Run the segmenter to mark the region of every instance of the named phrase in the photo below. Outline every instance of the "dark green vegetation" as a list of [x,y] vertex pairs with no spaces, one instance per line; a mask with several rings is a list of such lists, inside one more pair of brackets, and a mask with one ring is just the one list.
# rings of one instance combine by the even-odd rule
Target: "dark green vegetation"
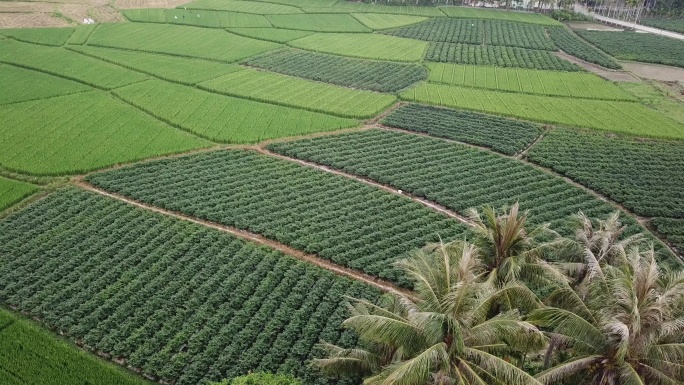
[[[529,219],[532,224],[550,223],[552,228],[567,236],[574,232],[570,217],[580,210],[594,218],[603,217],[614,211],[613,207],[590,194],[536,168],[514,159],[502,157],[484,150],[422,136],[378,130],[360,132],[271,144],[268,148],[275,152],[357,174],[434,201],[458,212],[464,212],[469,208],[490,205],[497,207],[509,206],[519,201],[521,208],[533,210]],[[644,231],[635,221],[625,216],[624,221],[628,226],[628,232],[632,234]],[[662,257],[666,263],[675,263],[669,254]]]
[[537,125],[491,115],[482,114],[466,111],[414,104],[408,104],[394,111],[383,119],[382,123],[389,126],[427,134],[433,136],[449,139],[491,148],[505,154],[512,155],[524,149],[541,134],[541,129]]
[[261,234],[298,249],[375,276],[406,284],[406,278],[398,275],[391,263],[412,250],[439,239],[452,239],[465,231],[465,226],[410,200],[346,178],[248,151],[219,151],[145,163],[89,176],[88,181],[96,186],[158,206],[215,222]]
[[616,58],[624,60],[630,60],[684,67],[684,41],[682,41],[648,33],[626,32],[586,31],[576,31],[580,36]]
[[256,372],[243,376],[237,377],[231,380],[227,379],[218,383],[213,383],[209,385],[303,385],[300,380],[290,376],[284,375],[279,375],[270,373]]
[[435,42],[461,43],[478,45],[483,44],[490,45],[507,46],[554,51],[556,49],[553,43],[547,36],[543,26],[499,20],[476,20],[441,18],[427,20],[418,24],[389,31],[383,33],[401,37],[417,39]]
[[680,253],[684,252],[684,219],[664,218],[654,218],[649,223],[655,230],[658,233],[664,237],[666,241],[676,248],[676,252]]
[[648,26],[668,30],[680,33],[684,33],[684,19],[664,19],[648,18],[646,19],[642,19],[639,23]]
[[642,216],[651,217],[659,216],[684,218],[684,153],[684,144],[676,142],[648,141],[622,137],[610,137],[603,134],[577,131],[568,129],[554,129],[527,153],[530,159],[561,174],[566,175],[590,188],[603,194],[620,203],[630,210]]
[[3,385],[48,384],[57,385],[92,384],[103,385],[142,385],[150,383],[134,376],[120,368],[79,350],[74,346],[66,342],[28,320],[0,308],[0,377]]
[[20,41],[51,46],[61,46],[65,44],[74,31],[74,28],[38,28],[30,29],[23,28],[19,29],[4,29],[0,30],[0,34]]
[[548,70],[571,71],[580,71],[581,67],[559,58],[547,51],[532,50],[520,48],[499,46],[489,46],[435,42],[429,44],[425,57],[427,61],[442,62],[448,62],[464,64],[512,67]]
[[420,65],[376,61],[350,58],[291,49],[285,49],[270,52],[244,61],[244,64],[281,73],[358,89],[363,89],[381,92],[395,92],[405,88],[418,81],[425,79],[427,75],[426,69]]
[[604,52],[587,43],[578,37],[572,32],[565,28],[548,28],[549,35],[557,47],[561,50],[569,54],[591,63],[597,64],[610,69],[620,69],[621,65]]
[[[56,329],[94,349],[126,359],[128,365],[141,368],[143,373],[180,385],[231,378],[252,370],[275,371],[297,375],[311,384],[327,382],[324,378],[314,377],[304,362],[311,357],[313,345],[323,338],[349,346],[355,343],[354,335],[339,330],[347,309],[342,305],[343,295],[361,296],[373,300],[378,294],[375,290],[273,251],[198,225],[170,218],[90,193],[67,188],[0,222],[0,299],[40,319],[48,326]],[[95,379],[91,380],[77,383],[104,384]],[[65,356],[50,355],[59,362]]]

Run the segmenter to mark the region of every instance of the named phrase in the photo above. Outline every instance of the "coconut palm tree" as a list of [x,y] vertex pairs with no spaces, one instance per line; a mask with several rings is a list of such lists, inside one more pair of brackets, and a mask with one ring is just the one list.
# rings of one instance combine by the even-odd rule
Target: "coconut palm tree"
[[600,263],[593,253],[587,253],[587,272],[586,285],[581,292],[567,284],[560,288],[547,299],[550,306],[533,311],[528,320],[551,331],[567,345],[571,346],[574,355],[568,360],[539,374],[536,378],[544,384],[637,385],[653,384],[657,385],[680,384],[684,381],[684,272],[672,273],[660,271],[655,259],[653,248],[643,253],[635,246],[626,252],[623,261],[614,261],[613,265]]
[[447,244],[440,243],[396,264],[412,279],[415,294],[390,293],[378,304],[359,299],[349,299],[351,315],[342,325],[356,332],[363,348],[346,349],[325,343],[321,345],[328,353],[326,358],[314,360],[314,365],[330,373],[362,373],[365,377],[364,385],[478,384],[537,385],[541,383],[502,357],[513,351],[539,350],[545,344],[545,337],[535,326],[521,320],[517,310],[512,309],[503,313],[491,315],[491,309],[504,301],[511,301],[521,309],[536,309],[540,304],[535,295],[524,285],[513,280],[500,285],[488,278],[476,246],[463,241]]

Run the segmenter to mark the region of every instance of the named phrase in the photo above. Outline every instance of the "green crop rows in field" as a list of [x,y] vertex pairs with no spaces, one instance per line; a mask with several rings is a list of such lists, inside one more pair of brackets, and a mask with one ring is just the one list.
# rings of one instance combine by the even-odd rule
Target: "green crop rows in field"
[[235,0],[195,0],[191,2],[178,7],[180,8],[214,10],[218,10],[265,15],[270,14],[292,14],[303,13],[299,8],[292,6],[253,1]]
[[608,55],[602,51],[592,46],[578,37],[573,33],[565,28],[549,28],[548,31],[550,37],[558,48],[567,53],[588,62],[594,63],[610,69],[620,69],[621,65]]
[[279,47],[278,44],[242,37],[225,31],[203,28],[156,24],[120,23],[122,24],[101,24],[89,38],[88,45],[128,49],[148,52],[169,54],[232,62]]
[[634,97],[615,85],[593,74],[578,72],[549,71],[465,65],[460,65],[444,63],[427,63],[430,73],[429,81],[447,84],[514,92],[518,92],[554,96],[562,96],[610,100],[624,100],[635,101]]
[[0,375],[3,385],[48,384],[62,385],[73,384],[122,385],[142,385],[150,383],[127,373],[122,369],[81,351],[30,321],[12,314],[4,309],[0,309]]
[[677,249],[677,252],[681,253],[684,252],[684,219],[662,218],[654,218],[649,223],[658,233],[665,237],[666,241]]
[[0,82],[3,92],[0,93],[0,104],[4,104],[44,98],[53,96],[64,95],[92,90],[92,88],[82,84],[69,80],[31,70],[9,65],[0,64]]
[[92,91],[42,100],[24,102],[0,106],[0,165],[16,171],[42,175],[78,173],[119,163],[135,161],[148,157],[186,151],[197,148],[210,146],[210,143],[173,128],[169,127],[103,92]]
[[6,178],[0,176],[0,211],[1,211],[31,195],[37,191],[37,187],[31,184]]
[[433,42],[429,44],[425,57],[426,60],[436,62],[446,62],[476,65],[511,67],[546,70],[573,71],[581,71],[581,68],[546,51],[532,50],[513,47],[472,45],[468,44],[459,44],[439,42]]
[[227,28],[227,31],[242,36],[262,40],[270,41],[280,43],[285,43],[289,41],[299,39],[315,33],[310,31],[293,30],[276,28]]
[[401,98],[406,100],[491,113],[542,122],[626,133],[634,135],[667,138],[684,138],[684,126],[662,115],[635,102],[611,101],[519,94],[453,86],[431,83],[425,83],[403,92]]
[[[550,223],[552,228],[566,235],[572,234],[571,216],[581,210],[591,217],[602,217],[614,211],[613,207],[554,176],[514,159],[504,157],[466,145],[451,143],[423,136],[378,130],[370,130],[360,132],[271,144],[268,148],[275,152],[325,165],[370,178],[439,203],[458,212],[465,212],[468,208],[489,205],[496,207],[509,206],[519,200],[521,208],[534,210],[530,215],[530,221],[535,224]],[[630,233],[645,231],[635,220],[625,217],[622,222],[628,224]],[[661,256],[666,263],[678,263],[668,254]]]
[[622,204],[628,209],[642,216],[651,217],[659,216],[684,218],[684,202],[682,194],[684,189],[684,144],[677,142],[664,142],[635,140],[631,138],[609,137],[603,134],[595,134],[563,129],[557,129],[549,133],[544,139],[534,146],[528,155],[532,161],[553,169],[601,193]]
[[684,41],[682,41],[648,33],[601,31],[576,31],[580,36],[616,58],[624,60],[631,60],[684,67]]
[[288,44],[294,47],[320,52],[348,56],[381,60],[404,61],[419,61],[422,57],[427,43],[414,41],[416,40],[373,34],[344,34],[318,33],[300,39],[289,42]]
[[270,27],[272,26],[263,15],[259,15],[243,13],[192,9],[193,10],[179,9],[129,9],[122,12],[125,17],[131,21],[147,23],[163,23],[184,25],[200,27],[215,28],[242,27]]
[[216,94],[192,88],[161,81],[147,81],[116,90],[116,95],[128,102],[162,120],[213,141],[227,143],[252,143],[269,139],[351,127],[358,125],[358,121],[298,109],[268,104]]
[[145,163],[109,172],[89,176],[88,181],[100,187],[161,207],[258,233],[304,251],[369,274],[407,284],[407,280],[390,264],[412,250],[439,239],[452,239],[465,230],[460,223],[410,200],[346,178],[285,161],[247,151],[219,151],[166,160]]
[[669,19],[661,18],[663,19],[653,18],[640,19],[640,24],[661,29],[672,31],[680,33],[684,33],[684,19]]
[[80,25],[76,27],[73,33],[67,41],[67,44],[74,45],[81,45],[86,44],[87,40],[92,32],[97,28],[98,24],[90,24],[88,25]]
[[308,13],[371,13],[392,14],[411,15],[429,17],[444,17],[445,15],[437,7],[414,6],[402,6],[375,4],[370,3],[343,1],[336,1],[333,6],[325,7],[319,2],[306,6],[302,6],[303,10]]
[[396,92],[426,78],[427,72],[424,67],[414,64],[375,61],[337,56],[292,49],[274,51],[246,60],[244,64],[286,74],[353,88],[382,92]]
[[366,91],[355,90],[321,83],[278,74],[269,73],[252,69],[244,69],[199,84],[200,88],[233,96],[237,96],[253,100],[294,107],[351,118],[364,118],[371,117],[388,107],[396,100],[395,96]]
[[[63,190],[0,222],[0,297],[21,310],[39,317],[47,326],[59,330],[93,348],[125,359],[128,365],[142,369],[143,373],[179,385],[205,383],[244,374],[255,370],[290,373],[307,379],[310,384],[325,384],[325,378],[315,379],[304,362],[311,357],[314,345],[320,338],[350,346],[355,343],[353,334],[339,330],[346,313],[343,295],[361,296],[372,300],[379,295],[375,290],[274,251],[201,226],[170,218],[103,197],[75,189]],[[103,383],[92,380],[81,383]]]
[[547,16],[534,13],[505,11],[490,9],[463,7],[461,6],[450,6],[446,7],[439,7],[440,10],[450,17],[466,19],[466,18],[504,20],[553,26],[562,26],[561,23]]
[[77,52],[157,77],[171,81],[191,85],[242,69],[235,65],[197,59],[139,52],[89,46],[68,48]]
[[52,46],[61,46],[65,44],[74,31],[74,28],[34,28],[4,29],[0,29],[0,34],[24,42]]
[[352,13],[351,15],[367,27],[374,30],[381,30],[400,27],[418,23],[426,20],[426,17],[408,15],[371,13]]
[[0,41],[0,62],[3,62],[37,70],[73,80],[100,88],[107,89],[114,88],[144,80],[147,76],[118,66],[95,59],[61,48],[47,47],[11,41]]
[[416,104],[407,104],[389,114],[381,122],[386,125],[439,137],[491,148],[502,153],[512,155],[524,149],[540,135],[541,131],[539,126],[524,122],[503,118],[497,116]]
[[346,14],[297,14],[295,15],[267,15],[266,18],[276,28],[323,32],[373,32],[368,28],[351,16]]

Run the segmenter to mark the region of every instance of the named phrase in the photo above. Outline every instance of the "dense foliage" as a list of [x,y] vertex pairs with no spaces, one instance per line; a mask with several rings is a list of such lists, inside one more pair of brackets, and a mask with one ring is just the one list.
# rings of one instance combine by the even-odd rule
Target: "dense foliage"
[[684,219],[666,218],[654,218],[649,223],[655,230],[659,234],[664,237],[666,241],[674,247],[679,254],[684,254]]
[[291,46],[317,52],[327,53],[345,56],[383,60],[412,62],[421,60],[427,43],[414,40],[376,34],[348,34],[318,33],[287,43]]
[[561,50],[569,54],[591,63],[597,64],[610,69],[621,69],[621,65],[608,55],[602,51],[592,46],[576,36],[573,32],[565,28],[548,28],[549,35],[557,47]]
[[584,14],[576,12],[569,10],[562,9],[558,9],[553,11],[549,15],[549,17],[562,22],[567,21],[593,21],[593,18]]
[[684,19],[665,19],[649,18],[645,18],[639,22],[644,25],[661,29],[668,30],[680,33],[684,33]]
[[684,218],[684,202],[682,195],[684,184],[684,144],[677,142],[663,142],[638,140],[631,138],[615,137],[566,129],[554,129],[528,152],[529,159],[575,180],[623,205],[628,209],[642,216],[651,217],[659,216]]
[[272,51],[272,52],[246,60],[244,64],[286,74],[353,88],[382,92],[395,92],[405,88],[418,81],[423,80],[427,77],[427,72],[424,67],[414,64],[375,61],[342,57],[297,50],[285,50]]
[[89,86],[73,81],[40,72],[4,64],[0,64],[0,84],[2,84],[4,92],[0,93],[0,105],[38,99],[47,98],[60,95],[64,95],[92,90]]
[[352,347],[356,338],[349,332],[340,332],[340,324],[346,313],[342,300],[344,295],[359,296],[373,301],[378,294],[374,289],[273,251],[205,227],[174,219],[80,190],[63,190],[0,222],[0,299],[40,319],[43,323],[90,348],[124,359],[128,365],[141,369],[142,373],[181,385],[231,378],[256,370],[279,372],[297,375],[312,384],[325,384],[327,379],[312,375],[305,362],[314,352],[314,346],[321,338]]
[[37,187],[31,184],[7,178],[0,176],[0,211],[1,211],[15,203],[18,202],[37,191]]
[[526,68],[533,69],[569,71],[580,71],[581,68],[546,51],[530,50],[521,48],[498,46],[488,46],[434,42],[429,44],[425,57],[427,61],[493,66]]
[[512,155],[523,150],[541,133],[540,126],[520,121],[466,111],[457,110],[414,104],[409,104],[401,107],[383,118],[381,122],[386,125],[439,137],[491,148],[505,154]]
[[237,377],[231,380],[227,379],[218,383],[212,383],[209,385],[303,385],[300,380],[291,376],[260,372],[256,372],[243,376]]
[[277,28],[324,32],[373,32],[350,15],[342,14],[291,14],[289,15],[267,15],[266,18],[273,26]]
[[580,36],[616,58],[624,60],[630,60],[684,67],[684,41],[674,39],[649,33],[625,32],[599,31],[576,31]]
[[452,239],[464,231],[466,227],[458,222],[410,200],[346,178],[285,161],[247,151],[220,151],[146,163],[89,176],[88,180],[97,186],[158,206],[257,233],[304,251],[375,276],[390,279],[402,284],[407,282],[390,263],[410,251],[440,239]]

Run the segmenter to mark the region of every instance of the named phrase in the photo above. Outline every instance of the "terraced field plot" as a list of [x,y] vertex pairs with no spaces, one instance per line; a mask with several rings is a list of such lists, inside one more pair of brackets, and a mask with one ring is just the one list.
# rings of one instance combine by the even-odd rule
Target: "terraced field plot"
[[427,18],[419,16],[386,14],[376,13],[378,14],[370,13],[352,13],[351,15],[367,27],[373,30],[381,30],[400,27],[418,23],[427,20]]
[[178,7],[180,8],[214,10],[219,10],[246,13],[250,13],[262,15],[271,14],[298,14],[303,12],[297,7],[266,2],[235,0],[196,0]]
[[69,80],[39,72],[9,65],[0,64],[0,83],[3,87],[3,91],[0,95],[0,104],[4,104],[51,97],[53,96],[64,95],[92,90],[91,87]]
[[39,190],[36,186],[28,183],[6,178],[0,176],[0,211],[18,202]]
[[162,161],[145,163],[113,171],[92,175],[87,180],[94,185],[164,208],[257,233],[345,266],[406,285],[408,281],[390,264],[412,250],[439,239],[452,239],[466,230],[462,224],[410,200],[346,178],[248,151],[218,151]]
[[221,93],[231,96],[236,96],[253,100],[306,109],[311,111],[327,113],[350,118],[364,118],[371,117],[388,107],[396,100],[396,96],[365,91],[354,90],[301,79],[293,77],[275,74],[249,69],[245,69],[215,79],[200,83],[199,86],[204,89]]
[[246,38],[225,31],[202,28],[155,24],[146,24],[127,23],[123,24],[103,24],[89,37],[88,45],[136,50],[145,52],[169,54],[173,55],[232,62],[279,47],[279,44]]
[[612,100],[621,100],[636,101],[634,97],[615,85],[593,74],[574,72],[548,71],[464,65],[460,65],[441,63],[426,63],[430,71],[429,81],[446,84],[515,92],[546,95]]
[[373,34],[315,34],[287,43],[291,46],[308,50],[345,56],[365,58],[381,60],[402,61],[419,61],[422,57],[426,44],[414,40]]
[[405,88],[427,77],[427,72],[424,67],[414,64],[410,64],[364,60],[297,50],[278,50],[245,61],[244,64],[281,73],[353,88],[384,92],[395,92]]
[[267,15],[266,18],[273,26],[277,28],[326,32],[373,32],[350,15],[342,14],[300,14],[298,15]]
[[65,27],[67,28],[42,28],[28,29],[24,28],[18,29],[1,29],[0,34],[20,41],[51,46],[61,46],[65,44],[74,31],[74,28]]
[[292,30],[276,28],[227,28],[227,31],[242,36],[262,40],[270,41],[280,43],[285,43],[289,41],[299,39],[315,33],[310,31]]
[[405,100],[479,111],[507,116],[511,116],[535,121],[626,133],[634,135],[667,138],[684,138],[684,126],[638,103],[627,102],[541,96],[510,93],[444,85],[431,83],[425,83],[403,92],[400,97]]
[[648,33],[626,32],[588,31],[583,31],[579,30],[575,32],[583,38],[606,52],[619,59],[627,60],[631,60],[684,67],[684,41],[673,39],[666,37]]
[[358,121],[297,109],[268,104],[220,95],[162,81],[148,81],[116,90],[116,95],[126,101],[162,120],[210,140],[225,143],[252,143],[268,139],[346,128],[358,125]]
[[135,161],[149,157],[186,151],[211,145],[210,143],[168,126],[99,91],[95,91],[48,99],[0,106],[0,114],[3,118],[0,124],[0,165],[19,172],[42,175],[53,175],[79,173],[119,163]]
[[161,23],[185,25],[201,27],[216,28],[243,27],[270,27],[272,26],[264,16],[244,13],[203,10],[169,9],[133,9],[123,11],[124,16],[131,21],[147,23]]
[[128,365],[141,368],[144,374],[181,384],[195,384],[243,374],[250,370],[287,371],[316,383],[304,361],[313,354],[313,345],[321,338],[348,346],[356,343],[353,334],[339,330],[346,311],[342,301],[345,294],[374,300],[378,294],[375,290],[273,251],[197,225],[170,218],[75,189],[58,192],[0,223],[0,293],[6,302],[42,319],[44,323],[96,349],[126,359]]
[[534,13],[522,12],[508,12],[499,10],[454,6],[448,7],[438,7],[441,11],[450,17],[459,18],[504,20],[527,23],[554,26],[562,26],[561,23],[547,16]]

